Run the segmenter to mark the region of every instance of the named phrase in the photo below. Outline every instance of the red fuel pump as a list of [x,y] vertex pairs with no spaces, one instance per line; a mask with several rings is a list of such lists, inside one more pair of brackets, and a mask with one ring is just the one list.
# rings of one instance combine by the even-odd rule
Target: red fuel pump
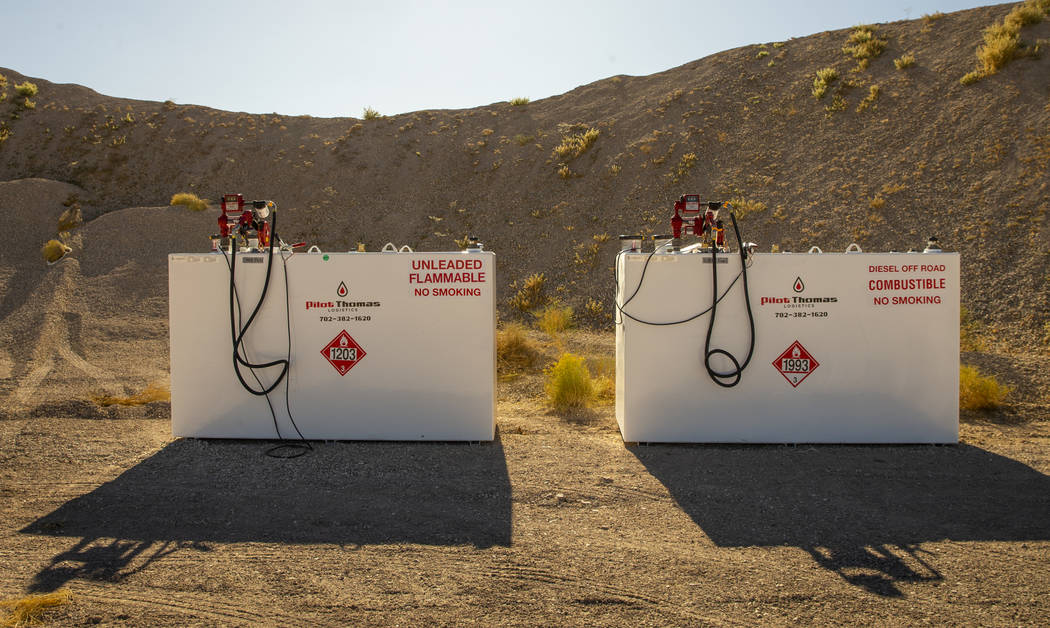
[[717,247],[724,247],[725,242],[722,224],[718,219],[718,213],[724,204],[720,201],[701,202],[699,195],[693,194],[687,194],[681,196],[674,204],[674,215],[671,220],[672,231],[675,242],[675,248],[679,248],[682,235],[691,233],[709,246],[713,243]]
[[272,201],[260,200],[246,202],[241,194],[224,194],[221,203],[221,213],[218,218],[219,234],[211,236],[213,251],[221,247],[224,251],[232,245],[258,250],[269,247],[271,235],[270,219],[275,206]]

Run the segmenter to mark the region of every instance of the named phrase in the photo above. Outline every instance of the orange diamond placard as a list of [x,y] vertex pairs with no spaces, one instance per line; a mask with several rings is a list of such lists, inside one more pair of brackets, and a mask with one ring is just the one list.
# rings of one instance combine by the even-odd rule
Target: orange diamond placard
[[342,377],[361,360],[366,354],[365,350],[343,329],[338,335],[321,350],[321,354],[332,364]]
[[796,387],[820,365],[805,348],[796,340],[781,354],[772,362],[773,366],[782,374],[792,386]]

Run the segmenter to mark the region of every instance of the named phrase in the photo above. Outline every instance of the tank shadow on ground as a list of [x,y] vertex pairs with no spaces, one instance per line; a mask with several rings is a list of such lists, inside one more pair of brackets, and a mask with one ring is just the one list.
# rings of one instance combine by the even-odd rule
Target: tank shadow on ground
[[184,439],[175,441],[115,479],[67,503],[22,529],[20,533],[81,538],[74,547],[54,557],[49,565],[34,578],[33,590],[50,591],[76,577],[119,579],[132,561],[151,560],[186,546],[206,552],[209,543],[252,542],[355,545],[399,543],[437,545],[509,546],[511,541],[511,490],[503,449],[498,439],[491,444],[358,442],[314,443],[315,451],[290,461],[264,456],[271,443],[249,441]]
[[821,567],[835,572],[846,581],[880,596],[901,596],[900,583],[942,580],[932,556],[919,545],[933,541],[1050,541],[1050,477],[1016,461],[972,446],[717,446],[655,445],[633,447],[631,451],[668,490],[674,499],[715,544],[725,547],[794,546],[806,550]]

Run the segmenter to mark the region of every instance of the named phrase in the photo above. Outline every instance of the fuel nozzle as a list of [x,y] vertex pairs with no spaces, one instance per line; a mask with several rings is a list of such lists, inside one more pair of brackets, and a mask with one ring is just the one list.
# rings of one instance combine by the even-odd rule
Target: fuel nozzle
[[941,253],[942,251],[937,237],[931,235],[928,239],[925,249],[924,248],[923,253]]
[[724,225],[722,220],[716,218],[714,229],[714,246],[718,249],[724,249],[725,243]]

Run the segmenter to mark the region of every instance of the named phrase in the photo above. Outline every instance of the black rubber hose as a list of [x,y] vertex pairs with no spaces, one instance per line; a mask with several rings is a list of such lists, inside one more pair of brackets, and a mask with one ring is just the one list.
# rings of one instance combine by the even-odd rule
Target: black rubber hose
[[[727,350],[710,348],[719,297],[717,283],[717,247],[712,246],[712,285],[713,293],[710,311],[711,315],[706,336],[704,350],[705,354],[704,361],[705,368],[713,382],[720,386],[728,388],[736,386],[740,381],[743,371],[748,365],[752,358],[755,344],[755,326],[753,312],[750,303],[748,281],[746,269],[747,265],[746,254],[734,214],[730,213],[740,253],[745,301],[749,322],[750,344],[745,360],[741,363],[731,354]],[[734,369],[728,372],[717,372],[711,365],[711,358],[715,355],[724,355],[733,363]]]
[[[286,375],[290,364],[289,360],[281,359],[264,363],[251,363],[240,356],[239,349],[244,337],[264,302],[268,289],[272,269],[274,244],[277,239],[277,214],[276,209],[272,215],[272,226],[268,251],[268,257],[263,289],[258,301],[249,317],[238,332],[234,314],[235,284],[235,276],[237,244],[235,235],[231,249],[230,286],[230,312],[231,336],[233,343],[233,364],[236,375],[244,389],[254,395],[261,396],[267,395],[275,389]],[[272,385],[262,390],[255,390],[244,378],[240,370],[241,365],[251,369],[261,369],[281,365],[282,369]]]
[[[619,298],[619,258],[626,252],[622,251],[617,254],[616,264],[614,268],[614,281],[616,292],[614,303],[616,313],[641,324],[653,326],[672,326],[690,322],[704,315],[710,311],[710,307],[680,320],[657,322],[644,320],[625,311],[626,307],[638,294],[643,284],[650,261],[656,252],[655,248],[646,258],[637,284],[631,295],[622,304],[618,304]],[[740,278],[742,273],[738,273],[717,300],[721,302]],[[623,324],[622,318],[614,317],[614,322],[617,326]]]

